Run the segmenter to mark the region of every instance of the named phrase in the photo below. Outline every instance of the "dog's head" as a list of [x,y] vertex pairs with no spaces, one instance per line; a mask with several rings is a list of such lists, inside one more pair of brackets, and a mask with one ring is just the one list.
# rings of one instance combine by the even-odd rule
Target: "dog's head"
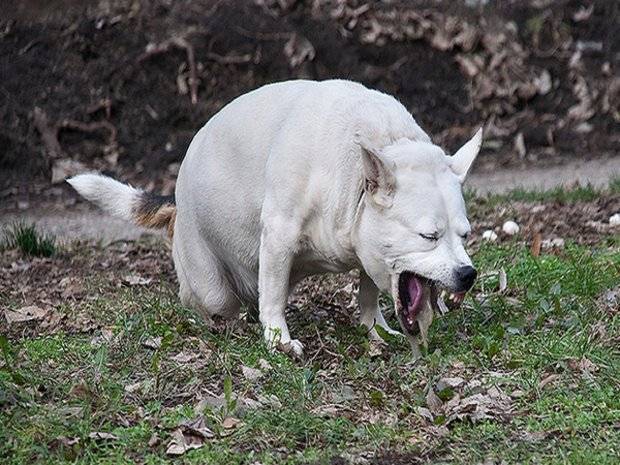
[[357,252],[365,270],[380,289],[390,291],[394,299],[398,316],[403,328],[411,333],[414,329],[416,318],[426,304],[436,305],[438,286],[455,294],[459,301],[472,286],[477,273],[463,246],[470,231],[461,186],[468,171],[479,151],[483,134],[480,129],[476,135],[452,156],[447,156],[442,149],[431,143],[402,140],[382,148],[374,148],[362,143],[363,169],[365,180],[363,201],[359,208]]

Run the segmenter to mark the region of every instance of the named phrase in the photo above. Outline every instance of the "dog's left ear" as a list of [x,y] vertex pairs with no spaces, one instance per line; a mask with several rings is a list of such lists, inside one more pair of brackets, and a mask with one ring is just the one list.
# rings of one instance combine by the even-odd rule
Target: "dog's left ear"
[[482,142],[482,128],[480,128],[470,140],[466,143],[450,158],[449,163],[452,170],[458,177],[461,183],[463,183],[469,170],[480,150]]

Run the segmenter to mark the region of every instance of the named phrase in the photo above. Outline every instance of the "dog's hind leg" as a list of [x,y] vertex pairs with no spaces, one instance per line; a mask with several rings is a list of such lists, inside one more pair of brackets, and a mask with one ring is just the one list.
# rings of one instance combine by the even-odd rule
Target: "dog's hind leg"
[[[219,259],[213,254],[204,241],[197,247],[198,242],[188,241],[183,242],[175,235],[173,245],[173,256],[179,283],[179,297],[182,303],[195,309],[208,318],[216,316],[228,319],[236,318],[239,314],[241,303],[226,275]],[[191,250],[186,250],[188,243]]]
[[379,326],[384,329],[387,333],[395,335],[403,335],[399,332],[391,329],[384,318],[378,304],[378,300],[379,290],[369,276],[362,270],[360,272],[360,284],[358,298],[360,306],[360,323],[365,326],[370,330],[369,336],[373,339],[381,340],[381,338],[374,327]]

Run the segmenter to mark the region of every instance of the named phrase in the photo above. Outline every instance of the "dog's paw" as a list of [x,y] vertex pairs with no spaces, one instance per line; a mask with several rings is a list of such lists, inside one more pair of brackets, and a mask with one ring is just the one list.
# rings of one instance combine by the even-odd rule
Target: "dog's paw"
[[285,353],[293,356],[299,358],[303,358],[303,349],[304,349],[303,345],[300,341],[296,339],[292,339],[284,343],[280,342],[278,345],[278,349]]

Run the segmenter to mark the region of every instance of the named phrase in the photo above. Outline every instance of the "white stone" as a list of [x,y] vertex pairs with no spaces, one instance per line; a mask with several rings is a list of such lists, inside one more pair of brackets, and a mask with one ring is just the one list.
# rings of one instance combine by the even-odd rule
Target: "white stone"
[[506,234],[511,236],[515,235],[519,233],[520,229],[519,225],[515,222],[510,220],[504,223],[502,227],[502,231]]
[[620,213],[616,213],[609,218],[609,224],[612,226],[619,226],[620,224]]
[[496,233],[492,230],[487,230],[483,232],[482,236],[483,240],[492,241],[490,242],[496,241],[498,237]]

